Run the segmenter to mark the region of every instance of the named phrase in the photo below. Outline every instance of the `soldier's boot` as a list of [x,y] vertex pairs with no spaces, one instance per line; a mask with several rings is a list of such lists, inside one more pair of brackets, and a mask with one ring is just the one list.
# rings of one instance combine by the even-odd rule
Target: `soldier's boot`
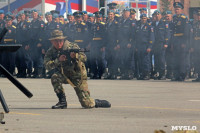
[[36,76],[36,78],[43,78],[43,73],[42,75],[43,71],[43,68],[38,68],[38,72]]
[[111,106],[110,102],[106,101],[108,100],[103,100],[95,99],[95,108],[110,108]]
[[150,77],[149,72],[145,71],[147,72],[144,72],[144,76],[143,80],[150,80]]
[[159,73],[158,81],[159,80],[166,80],[165,72],[163,71]]
[[66,109],[67,108],[67,104],[66,97],[64,93],[58,93],[57,96],[59,100],[59,101],[56,105],[52,106],[52,109]]

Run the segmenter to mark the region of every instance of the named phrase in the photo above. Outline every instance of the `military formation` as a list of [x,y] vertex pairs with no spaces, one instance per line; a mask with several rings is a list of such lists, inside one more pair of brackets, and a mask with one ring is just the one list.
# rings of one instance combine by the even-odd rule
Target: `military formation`
[[152,78],[156,80],[161,80],[170,79],[173,81],[183,81],[188,78],[195,77],[195,81],[200,81],[200,59],[198,58],[200,46],[200,10],[194,10],[193,15],[194,20],[189,20],[188,17],[183,14],[183,5],[178,2],[174,2],[174,16],[170,10],[163,13],[156,9],[150,18],[147,17],[147,8],[140,8],[140,19],[136,20],[136,11],[132,8],[125,8],[120,14],[116,10],[116,4],[112,3],[108,5],[109,7],[108,15],[102,15],[101,12],[96,12],[92,14],[85,11],[78,11],[73,14],[69,13],[66,18],[55,11],[45,13],[46,22],[43,21],[43,17],[37,10],[25,11],[20,11],[15,17],[10,13],[4,13],[4,11],[0,10],[0,31],[5,27],[8,28],[8,32],[1,43],[6,44],[12,44],[16,43],[24,45],[15,53],[0,53],[0,62],[11,74],[15,74],[15,68],[17,68],[16,76],[19,78],[50,78],[55,70],[46,70],[44,66],[44,57],[47,51],[52,45],[50,41],[52,31],[57,30],[61,30],[68,41],[76,43],[81,49],[91,51],[86,53],[87,59],[85,64],[87,72],[87,76],[91,79],[122,79],[129,80],[135,78],[138,80],[148,80]]

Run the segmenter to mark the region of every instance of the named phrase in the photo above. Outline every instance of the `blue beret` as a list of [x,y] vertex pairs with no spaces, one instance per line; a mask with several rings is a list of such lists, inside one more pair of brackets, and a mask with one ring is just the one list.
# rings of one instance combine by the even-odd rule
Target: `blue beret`
[[32,12],[30,13],[37,12],[37,11],[38,10],[34,9],[30,11]]
[[58,18],[60,16],[56,13],[55,12],[52,16],[54,17],[52,18]]
[[12,20],[14,18],[12,17],[13,16],[7,15],[3,18],[7,21]]
[[180,2],[174,2],[173,7],[175,8],[179,8],[184,9],[183,3],[182,5]]
[[112,9],[116,8],[117,4],[115,3],[110,3],[106,5],[111,9]]
[[113,10],[109,10],[108,13],[115,13],[115,11]]
[[94,14],[90,13],[89,15],[88,13],[88,17],[94,17]]
[[166,11],[165,14],[172,14],[172,11]]
[[22,10],[17,14],[20,15],[25,14],[24,10]]
[[130,11],[130,9],[128,8],[126,8],[122,11]]
[[140,18],[147,17],[147,14],[144,14],[144,13],[140,15]]
[[140,8],[139,11],[144,11],[142,10],[147,11],[147,9],[145,8]]
[[159,10],[155,10],[153,14],[160,14],[161,12]]
[[64,15],[59,15],[60,18],[64,18]]
[[135,14],[136,12],[136,10],[132,8],[131,7],[130,12],[131,14]]
[[87,11],[82,11],[83,16],[85,14],[87,14]]
[[41,12],[40,13],[39,11],[38,16],[43,16]]
[[45,16],[52,15],[50,12],[46,12],[45,15]]
[[0,10],[0,14],[4,14],[4,10]]
[[12,16],[13,15],[10,11],[5,14],[8,15]]
[[72,14],[76,17],[80,17],[84,14],[82,12],[78,11],[76,12],[75,12]]
[[72,13],[68,13],[67,16],[73,16],[73,14]]

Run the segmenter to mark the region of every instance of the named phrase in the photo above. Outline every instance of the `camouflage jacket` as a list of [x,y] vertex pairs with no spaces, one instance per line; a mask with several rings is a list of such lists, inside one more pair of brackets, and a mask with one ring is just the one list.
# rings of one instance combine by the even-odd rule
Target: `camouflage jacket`
[[87,59],[85,54],[81,52],[80,53],[76,53],[76,58],[74,59],[70,59],[70,63],[68,58],[66,61],[62,62],[59,61],[60,53],[62,50],[73,49],[79,49],[79,46],[77,44],[73,43],[70,42],[66,40],[63,45],[62,49],[58,50],[54,47],[52,46],[47,52],[44,58],[44,64],[47,70],[49,71],[53,69],[57,69],[57,71],[59,71],[70,79],[72,80],[77,78],[80,79],[82,74],[84,79],[87,78],[87,75],[84,62],[87,60],[85,59]]

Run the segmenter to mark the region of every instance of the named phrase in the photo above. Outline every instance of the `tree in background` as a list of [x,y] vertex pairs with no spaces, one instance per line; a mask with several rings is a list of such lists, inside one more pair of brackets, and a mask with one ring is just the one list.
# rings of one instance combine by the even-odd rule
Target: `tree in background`
[[161,0],[161,5],[162,9],[161,7],[162,11],[162,15],[163,14],[167,11],[172,10],[170,9],[171,7],[172,0]]

